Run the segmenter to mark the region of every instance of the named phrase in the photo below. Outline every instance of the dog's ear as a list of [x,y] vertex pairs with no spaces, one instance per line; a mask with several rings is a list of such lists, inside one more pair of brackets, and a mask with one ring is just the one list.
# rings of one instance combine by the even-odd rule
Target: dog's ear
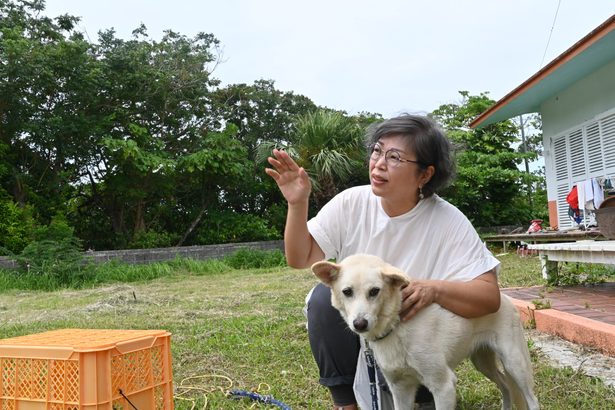
[[385,280],[393,286],[396,287],[402,287],[408,285],[410,281],[407,275],[402,271],[388,264],[382,271]]
[[317,276],[321,282],[330,287],[337,278],[341,269],[340,265],[331,262],[325,261],[319,261],[312,265],[311,269],[315,276]]

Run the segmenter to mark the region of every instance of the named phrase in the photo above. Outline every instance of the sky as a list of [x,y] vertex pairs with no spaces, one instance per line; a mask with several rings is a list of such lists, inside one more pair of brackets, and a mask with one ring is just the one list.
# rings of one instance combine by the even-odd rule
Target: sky
[[487,91],[492,99],[499,100],[615,13],[615,0],[353,0],[215,0],[47,0],[46,14],[51,17],[66,13],[83,18],[77,27],[96,43],[99,30],[114,28],[118,37],[129,40],[133,29],[144,23],[151,38],[159,40],[167,28],[191,38],[199,32],[211,33],[221,42],[222,58],[212,74],[224,84],[250,84],[259,79],[274,80],[276,89],[306,96],[318,105],[345,111],[350,114],[362,112],[378,113],[388,118],[404,112],[426,114],[444,104],[462,102],[458,91],[465,90],[474,96]]

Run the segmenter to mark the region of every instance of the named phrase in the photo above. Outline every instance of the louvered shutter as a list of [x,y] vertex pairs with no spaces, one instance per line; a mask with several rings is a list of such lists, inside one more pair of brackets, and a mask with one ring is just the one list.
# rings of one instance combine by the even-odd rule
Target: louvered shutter
[[558,221],[560,229],[572,226],[572,221],[568,215],[568,205],[565,198],[575,184],[596,177],[606,177],[615,178],[615,112],[611,112],[601,118],[585,123],[581,127],[552,138],[557,201]]

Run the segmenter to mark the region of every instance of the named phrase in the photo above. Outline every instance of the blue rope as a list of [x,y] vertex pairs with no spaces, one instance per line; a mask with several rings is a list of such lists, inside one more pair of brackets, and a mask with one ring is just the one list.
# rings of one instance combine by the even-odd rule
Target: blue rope
[[251,400],[260,402],[265,404],[269,404],[277,406],[281,409],[286,410],[292,410],[289,406],[275,399],[270,395],[261,395],[257,393],[245,391],[246,390],[232,390],[228,393],[235,398],[239,398],[243,397],[250,398]]

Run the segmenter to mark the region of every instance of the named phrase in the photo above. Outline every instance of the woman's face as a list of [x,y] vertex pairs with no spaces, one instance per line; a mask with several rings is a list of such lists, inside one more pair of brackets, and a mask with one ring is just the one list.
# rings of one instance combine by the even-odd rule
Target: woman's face
[[[378,159],[371,158],[369,164],[369,173],[372,190],[374,194],[382,198],[383,207],[389,216],[396,216],[411,210],[419,201],[419,188],[426,184],[433,174],[433,165],[421,170],[420,165],[412,161],[417,161],[416,155],[408,147],[405,137],[397,135],[383,136],[379,141],[376,150],[380,149],[380,155]],[[394,159],[386,160],[387,156],[401,159],[401,162]]]

